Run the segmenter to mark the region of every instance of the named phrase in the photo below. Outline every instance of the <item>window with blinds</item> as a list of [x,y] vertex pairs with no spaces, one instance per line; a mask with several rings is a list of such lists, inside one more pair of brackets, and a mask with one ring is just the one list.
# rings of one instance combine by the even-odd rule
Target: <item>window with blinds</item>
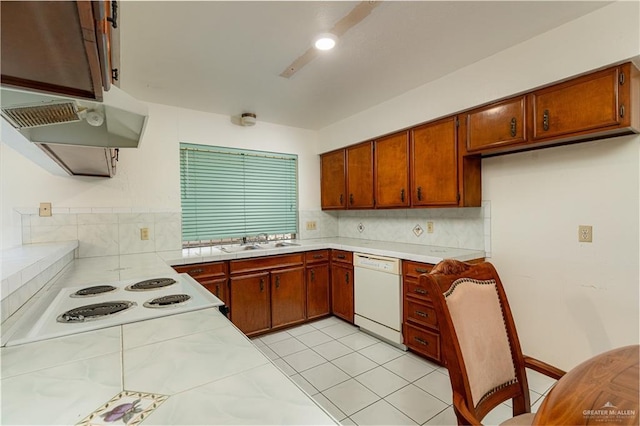
[[182,237],[184,245],[193,245],[254,236],[265,233],[270,235],[279,234],[296,234],[298,225],[297,188],[297,155],[285,154],[181,143],[180,152],[182,218]]

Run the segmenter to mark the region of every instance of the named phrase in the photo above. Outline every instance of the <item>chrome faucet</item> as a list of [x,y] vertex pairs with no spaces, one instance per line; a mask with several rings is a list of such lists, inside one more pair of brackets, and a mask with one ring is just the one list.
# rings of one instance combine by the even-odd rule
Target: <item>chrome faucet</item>
[[258,234],[257,237],[258,241],[262,236],[264,239],[264,241],[263,241],[265,244],[268,243],[268,239],[269,237],[267,233],[260,233],[262,234]]

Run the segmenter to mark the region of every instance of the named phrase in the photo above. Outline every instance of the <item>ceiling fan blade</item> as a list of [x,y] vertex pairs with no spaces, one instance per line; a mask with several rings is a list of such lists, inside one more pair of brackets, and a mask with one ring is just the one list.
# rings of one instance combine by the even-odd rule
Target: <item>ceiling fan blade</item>
[[[349,12],[349,13],[339,20],[329,32],[339,38],[343,35],[350,29],[366,18],[382,1],[362,1]],[[280,76],[288,79],[310,62],[318,56],[318,50],[311,46],[307,51],[293,61],[280,75]]]

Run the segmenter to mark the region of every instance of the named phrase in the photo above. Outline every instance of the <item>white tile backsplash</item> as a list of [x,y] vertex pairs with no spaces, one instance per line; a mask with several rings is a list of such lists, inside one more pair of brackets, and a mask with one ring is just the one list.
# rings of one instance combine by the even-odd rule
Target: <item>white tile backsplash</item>
[[[66,213],[54,214],[50,217],[41,217],[31,209],[15,209],[20,212],[29,212],[21,215],[23,244],[78,240],[78,257],[82,258],[124,254],[143,253],[161,251],[178,250],[182,248],[181,222],[181,214],[177,211],[145,208],[109,208],[105,207],[95,208],[86,207],[82,208],[58,208]],[[140,228],[149,228],[149,240],[140,240]]]

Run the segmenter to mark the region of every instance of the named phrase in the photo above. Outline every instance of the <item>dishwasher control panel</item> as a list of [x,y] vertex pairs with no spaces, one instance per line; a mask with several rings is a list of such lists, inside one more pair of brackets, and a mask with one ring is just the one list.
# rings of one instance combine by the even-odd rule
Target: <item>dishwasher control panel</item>
[[354,266],[395,274],[400,274],[400,260],[398,259],[366,254],[355,253],[353,259]]

